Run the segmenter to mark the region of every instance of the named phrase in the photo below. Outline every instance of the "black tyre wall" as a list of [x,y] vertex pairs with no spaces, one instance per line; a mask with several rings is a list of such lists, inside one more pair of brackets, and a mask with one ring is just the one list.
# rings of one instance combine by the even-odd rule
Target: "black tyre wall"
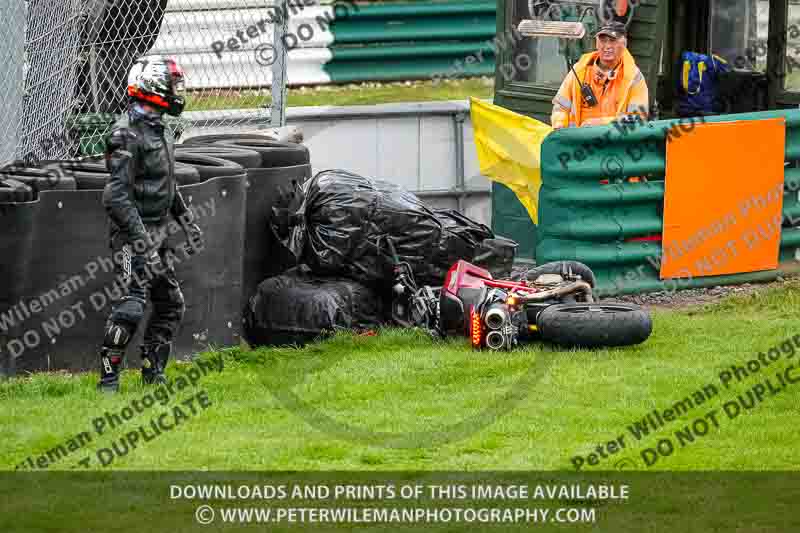
[[[70,179],[69,173],[64,170],[60,162],[54,162],[46,163],[41,166],[34,167],[28,166],[18,166],[10,165],[0,170],[0,177],[6,176],[14,178],[27,184],[32,187],[34,191],[43,190],[75,190],[74,180]],[[60,183],[63,179],[65,183]]]
[[199,183],[203,181],[197,168],[191,165],[176,160],[174,171],[178,185],[189,185]]
[[[74,191],[44,191],[37,202],[0,206],[0,217],[6,230],[0,233],[0,248],[4,257],[0,264],[0,314],[7,313],[10,307],[35,300],[48,302],[42,310],[17,320],[8,331],[0,330],[0,365],[9,373],[55,369],[97,369],[97,351],[102,341],[103,327],[110,310],[104,290],[112,290],[114,275],[100,265],[98,258],[111,258],[108,243],[108,218],[102,205],[101,190]],[[204,233],[206,247],[199,253],[187,259],[180,251],[176,268],[186,303],[186,313],[175,340],[175,354],[183,359],[211,344],[238,345],[241,328],[241,270],[237,264],[243,253],[246,190],[244,177],[217,178],[183,188],[184,196],[198,214],[197,221]],[[141,327],[127,353],[126,366],[135,368],[139,366],[138,348],[143,332]],[[8,342],[19,341],[30,330],[29,340],[36,340],[17,357],[9,357]],[[86,267],[91,264],[97,266],[91,274]],[[42,327],[45,323],[50,325],[47,333]],[[177,241],[184,240],[180,232]]]
[[[0,223],[3,229],[0,233],[0,280],[0,313],[4,313],[16,305],[26,296],[30,295],[30,264],[33,253],[34,242],[32,238],[36,211],[31,204],[7,204],[9,191],[0,180]],[[28,324],[16,319],[0,328],[0,376],[12,376],[16,374],[16,358],[7,348],[8,344],[16,339],[23,339]]]
[[5,174],[1,177],[7,177],[23,183],[31,188],[37,197],[39,192],[50,190],[77,190],[76,182],[74,178],[58,171],[48,171],[37,169],[21,169],[19,174]]
[[239,164],[243,169],[254,168],[259,168],[261,165],[261,155],[257,152],[245,149],[240,149],[210,145],[191,145],[187,146],[179,145],[176,148],[176,155],[187,154],[194,154],[205,155],[222,159]]
[[110,176],[105,163],[95,160],[78,161],[66,160],[61,161],[44,161],[40,164],[59,168],[63,175],[70,177],[75,181],[77,190],[98,190],[104,188]]
[[246,149],[258,152],[262,158],[261,167],[266,168],[285,167],[310,163],[310,153],[307,147],[300,144],[284,142],[256,140],[248,139],[242,139],[238,140],[216,141],[211,145]]
[[[57,165],[62,169],[66,175],[74,178],[78,190],[103,190],[110,177],[110,175],[104,162],[91,161],[67,161],[53,162],[52,164]],[[202,181],[198,170],[191,165],[176,161],[175,168],[175,177],[179,185],[185,185],[198,183]]]
[[294,257],[281,246],[273,234],[270,225],[270,218],[273,206],[277,197],[277,191],[279,186],[285,189],[289,188],[293,182],[302,183],[309,179],[311,174],[310,164],[299,165],[279,168],[248,169],[247,212],[245,234],[245,248],[243,262],[243,275],[242,308],[244,308],[258,286],[264,279],[281,273],[294,265]]
[[197,171],[200,181],[204,181],[216,177],[224,176],[241,175],[245,173],[245,169],[240,165],[224,159],[195,153],[187,153],[176,150],[175,158],[177,162],[185,165],[189,165]]
[[29,202],[35,199],[34,191],[31,187],[22,182],[9,177],[2,177],[0,180],[0,202]]
[[270,135],[254,133],[223,133],[221,134],[214,134],[198,135],[186,138],[179,146],[183,147],[188,146],[192,146],[209,145],[218,141],[232,141],[244,139],[263,141],[276,141],[276,139]]

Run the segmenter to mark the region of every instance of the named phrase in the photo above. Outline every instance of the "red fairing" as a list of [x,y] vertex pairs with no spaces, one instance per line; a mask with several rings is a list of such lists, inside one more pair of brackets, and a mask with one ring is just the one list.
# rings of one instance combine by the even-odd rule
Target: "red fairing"
[[445,279],[444,290],[449,293],[456,296],[458,295],[458,290],[464,288],[474,288],[489,287],[526,292],[539,292],[536,288],[530,287],[523,282],[506,281],[493,279],[491,273],[484,269],[462,260],[460,260],[449,269]]
[[463,260],[458,260],[449,270],[445,279],[444,290],[456,296],[459,288],[480,288],[486,284],[485,281],[493,279],[491,273],[484,269],[471,264]]

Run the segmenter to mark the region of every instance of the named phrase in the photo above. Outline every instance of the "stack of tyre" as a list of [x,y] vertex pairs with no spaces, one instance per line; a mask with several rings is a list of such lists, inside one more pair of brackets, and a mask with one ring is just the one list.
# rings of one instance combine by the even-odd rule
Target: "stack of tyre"
[[289,189],[306,181],[311,175],[310,156],[308,148],[300,144],[277,141],[268,137],[254,134],[217,134],[190,137],[176,148],[176,161],[195,167],[203,176],[226,175],[245,169],[247,182],[247,204],[241,304],[243,309],[260,284],[265,278],[279,274],[294,265],[294,258],[279,246],[270,228],[270,218],[274,203],[281,189]]
[[3,166],[0,170],[0,203],[22,203],[36,200],[40,191],[53,190],[76,190],[76,181],[68,176],[63,176],[58,167],[43,166],[35,166],[19,162],[15,162]]
[[[311,173],[309,149],[300,144],[278,141],[269,136],[250,133],[203,135],[192,137],[175,146],[175,174],[179,187],[195,185],[217,177],[240,176],[247,181],[248,188],[244,263],[243,306],[263,279],[282,272],[293,265],[293,258],[287,255],[281,256],[274,253],[275,242],[270,229],[269,218],[276,195],[281,187],[289,188],[308,179]],[[101,156],[84,160],[56,160],[31,163],[18,162],[0,167],[0,203],[17,203],[35,201],[40,192],[51,190],[103,190],[110,176],[104,160]]]
[[[217,177],[250,174],[250,170],[263,170],[257,175],[275,175],[296,173],[297,169],[279,171],[274,168],[298,167],[310,173],[308,148],[298,144],[277,141],[266,135],[252,134],[219,134],[193,137],[176,146],[175,176],[180,187],[195,184]],[[18,161],[0,167],[0,203],[25,202],[36,200],[40,192],[48,190],[96,190],[104,188],[109,178],[109,173],[102,156],[80,160],[51,160],[31,162]]]

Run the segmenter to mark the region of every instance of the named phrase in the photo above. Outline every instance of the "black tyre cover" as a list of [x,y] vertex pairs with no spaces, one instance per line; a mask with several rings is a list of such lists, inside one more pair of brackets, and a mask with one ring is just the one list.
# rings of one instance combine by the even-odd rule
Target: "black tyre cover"
[[388,244],[393,244],[399,261],[409,263],[418,285],[441,286],[447,272],[459,258],[485,266],[500,278],[509,274],[517,244],[512,241],[495,237],[489,228],[453,211],[442,210],[434,211],[415,195],[390,182],[358,175],[345,170],[334,169],[320,172],[298,193],[302,198],[294,212],[273,219],[277,224],[272,228],[284,246],[311,267],[315,274],[338,275],[357,279],[367,284],[388,286],[393,283],[395,259]]
[[439,284],[443,283],[446,274],[450,267],[459,260],[463,259],[487,269],[497,278],[505,278],[510,275],[517,246],[517,242],[500,237],[496,237],[490,228],[473,220],[459,212],[451,209],[435,209],[434,212],[441,222],[443,227],[438,249],[434,252],[431,263],[431,277],[438,280]]
[[279,188],[285,190],[292,187],[293,183],[301,184],[309,178],[311,173],[310,166],[306,164],[286,167],[251,169],[247,170],[247,206],[244,249],[242,291],[243,297],[242,306],[246,305],[259,283],[268,277],[279,274],[296,265],[295,256],[278,241],[271,228],[272,210],[278,197]]
[[251,345],[276,345],[303,344],[340,329],[369,328],[379,326],[386,318],[381,298],[371,289],[355,281],[345,278],[312,276],[309,269],[302,265],[275,277],[264,280],[250,300],[243,317],[245,338]]

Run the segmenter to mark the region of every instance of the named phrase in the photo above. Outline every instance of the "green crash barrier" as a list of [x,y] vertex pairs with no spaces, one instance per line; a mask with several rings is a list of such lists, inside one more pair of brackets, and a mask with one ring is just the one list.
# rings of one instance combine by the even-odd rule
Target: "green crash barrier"
[[643,184],[624,184],[602,185],[599,188],[595,185],[587,187],[585,186],[568,189],[553,189],[548,191],[547,198],[554,203],[564,205],[618,205],[622,203],[631,203],[663,200],[664,190],[664,181],[657,181]]
[[[661,249],[660,243],[646,242],[618,242],[602,243],[548,238],[542,240],[537,248],[537,254],[549,258],[541,261],[542,263],[563,258],[573,259],[590,265],[594,268],[611,265],[619,265],[642,264],[646,263],[648,257],[658,257]],[[553,257],[557,259],[549,259]]]
[[[800,159],[800,110],[774,110],[770,111],[687,119],[679,119],[558,130],[549,135],[541,146],[542,185],[539,196],[539,224],[537,228],[535,255],[537,263],[569,259],[584,262],[594,270],[600,295],[613,295],[773,280],[800,257],[800,219],[800,168],[787,168],[785,172],[779,270],[729,275],[660,280],[659,275],[661,256],[661,241],[647,241],[662,232],[666,142],[690,134],[699,123],[729,122],[783,117],[786,121],[785,159],[792,162]],[[626,182],[628,177],[645,177],[647,182]],[[739,157],[739,154],[717,154],[716,157]],[[707,259],[723,261],[724,256]],[[725,187],[725,180],[720,178],[720,187]]]
[[513,191],[501,183],[491,182],[492,190],[491,194],[492,200],[492,229],[496,235],[522,235],[526,237],[519,240],[516,258],[529,261],[534,257],[537,243],[537,227],[532,221],[525,207],[521,204]]
[[[572,240],[546,239],[539,244],[537,252],[548,258],[545,262],[567,258],[579,261],[597,268],[609,266],[625,266],[619,271],[624,274],[631,270],[635,271],[638,265],[653,267],[653,274],[657,280],[656,268],[661,251],[661,242],[628,242],[618,241],[606,243],[589,242]],[[800,228],[784,228],[781,237],[781,261],[785,258],[793,260],[795,256],[795,249],[800,248]]]
[[375,47],[349,47],[335,46],[330,49],[334,61],[349,61],[386,60],[465,56],[475,53],[480,53],[486,58],[494,57],[494,48],[484,40],[478,41],[458,42],[442,42],[390,45]]
[[337,9],[337,15],[330,25],[333,41],[329,47],[332,57],[323,67],[333,83],[340,83],[371,80],[382,81],[493,75],[495,70],[496,3],[489,1],[425,2],[370,5],[361,3],[357,9]]
[[[453,76],[457,72],[459,76],[490,76],[494,71],[495,57],[493,47],[484,40],[464,42],[419,42],[412,45],[406,44],[390,44],[379,46],[354,47],[350,46],[333,46],[331,50],[333,60],[325,65],[325,69],[334,81],[349,82],[367,79],[374,80],[404,80]],[[484,60],[465,64],[463,59],[473,54]]]
[[377,19],[368,21],[345,19],[336,21],[334,29],[334,44],[355,43],[405,41],[457,40],[486,38],[491,39],[494,35],[496,28],[495,16],[493,12],[484,15],[464,15],[436,17],[421,17],[416,14],[409,17]]
[[357,9],[344,9],[348,6],[342,5],[341,12],[347,11],[347,20],[377,19],[383,19],[399,17],[438,16],[496,13],[496,3],[492,1],[457,1],[455,2],[424,2],[402,3],[393,4],[389,3],[371,5],[367,4],[359,4]]
[[[334,81],[343,83],[366,80],[377,81],[390,81],[433,78],[445,78],[456,72],[453,66],[457,56],[437,58],[411,58],[387,61],[380,60],[333,62],[326,64],[324,68]],[[494,57],[490,56],[491,61],[487,61],[465,65],[457,71],[459,76],[490,76],[494,70]],[[461,60],[465,55],[460,55]]]

